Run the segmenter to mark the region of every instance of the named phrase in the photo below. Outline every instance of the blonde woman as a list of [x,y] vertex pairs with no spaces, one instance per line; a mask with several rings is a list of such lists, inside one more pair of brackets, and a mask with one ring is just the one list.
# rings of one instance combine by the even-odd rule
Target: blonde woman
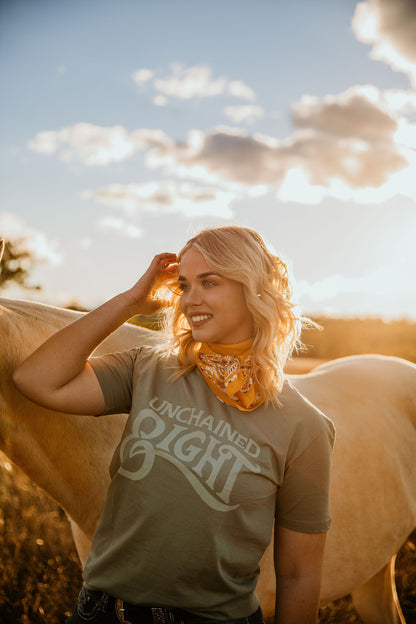
[[[233,226],[204,230],[188,242],[179,254],[163,253],[156,256],[145,273],[133,287],[54,335],[22,364],[15,374],[15,383],[24,395],[43,406],[76,414],[130,413],[112,468],[112,480],[84,573],[83,588],[69,624],[111,624],[125,621],[134,624],[199,624],[221,622],[244,624],[262,624],[263,618],[255,592],[260,558],[270,541],[275,520],[276,620],[279,624],[312,624],[318,615],[321,570],[326,533],[330,525],[328,494],[334,430],[331,422],[283,379],[285,361],[298,342],[302,319],[295,314],[285,265],[269,251],[260,236],[250,229]],[[170,288],[170,348],[143,347],[96,358],[89,356],[99,343],[131,316],[153,310],[165,287]]]

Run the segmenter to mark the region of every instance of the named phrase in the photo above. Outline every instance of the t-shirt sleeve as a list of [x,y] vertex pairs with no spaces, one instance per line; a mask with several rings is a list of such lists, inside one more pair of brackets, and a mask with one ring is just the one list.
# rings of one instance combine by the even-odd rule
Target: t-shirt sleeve
[[329,500],[330,478],[334,433],[331,427],[319,434],[287,467],[282,485],[279,489],[277,496],[276,521],[278,525],[295,531],[309,533],[317,533],[326,532],[330,527],[331,521],[330,517]]
[[92,367],[101,387],[104,397],[106,407],[103,414],[129,413],[131,408],[134,366],[139,349],[134,349],[110,354],[102,356],[89,358],[89,362]]

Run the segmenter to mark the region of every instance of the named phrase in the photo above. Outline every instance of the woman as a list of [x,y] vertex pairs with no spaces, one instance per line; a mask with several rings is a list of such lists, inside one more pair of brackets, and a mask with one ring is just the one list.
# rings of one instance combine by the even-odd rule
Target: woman
[[[275,519],[276,621],[280,624],[311,624],[317,619],[324,540],[330,523],[328,507],[329,472],[334,433],[333,424],[283,379],[283,366],[299,338],[301,319],[295,315],[285,265],[269,252],[260,236],[251,230],[234,226],[204,230],[188,242],[178,256],[166,252],[155,257],[142,278],[132,287],[54,335],[22,364],[15,374],[15,383],[24,395],[44,406],[76,414],[130,413],[127,425],[111,466],[112,480],[84,573],[84,584],[70,624],[144,623],[197,624],[216,622],[260,624],[263,620],[255,590],[259,561],[270,540]],[[89,356],[99,343],[133,315],[154,311],[166,286],[171,294],[171,343],[169,349],[144,347],[96,358]]]

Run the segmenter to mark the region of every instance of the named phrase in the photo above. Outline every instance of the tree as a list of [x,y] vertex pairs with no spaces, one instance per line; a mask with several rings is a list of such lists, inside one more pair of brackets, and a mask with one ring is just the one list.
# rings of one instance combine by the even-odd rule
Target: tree
[[34,264],[34,258],[32,253],[23,247],[24,242],[21,240],[12,241],[6,240],[0,240],[0,289],[4,289],[9,284],[13,282],[24,288],[39,290],[42,288],[38,285],[32,285],[28,282],[30,273]]

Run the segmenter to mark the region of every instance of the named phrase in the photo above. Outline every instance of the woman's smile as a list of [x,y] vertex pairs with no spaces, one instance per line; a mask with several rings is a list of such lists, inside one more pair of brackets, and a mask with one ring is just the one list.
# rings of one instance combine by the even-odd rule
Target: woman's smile
[[202,314],[199,313],[195,314],[190,314],[190,316],[191,322],[193,326],[200,326],[207,321],[212,318],[212,314]]

